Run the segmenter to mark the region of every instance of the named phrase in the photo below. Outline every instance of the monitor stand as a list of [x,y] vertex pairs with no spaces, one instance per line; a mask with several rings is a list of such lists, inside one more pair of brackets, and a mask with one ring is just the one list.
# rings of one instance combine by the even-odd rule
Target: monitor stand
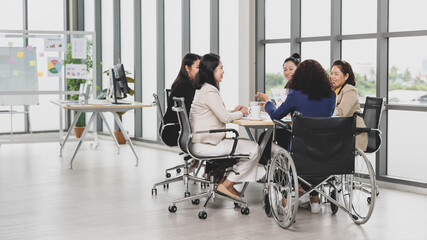
[[113,92],[114,98],[114,102],[113,102],[110,104],[117,105],[129,105],[132,103],[128,102],[118,102],[117,97],[117,85],[116,87],[117,81],[116,83],[114,79],[113,82],[114,80],[113,86],[113,90],[114,94]]

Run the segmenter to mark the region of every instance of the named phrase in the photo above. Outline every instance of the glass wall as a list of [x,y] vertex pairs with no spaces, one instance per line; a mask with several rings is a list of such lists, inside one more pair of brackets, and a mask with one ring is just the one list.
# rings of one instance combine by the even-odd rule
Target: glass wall
[[265,39],[271,39],[290,38],[290,18],[291,14],[290,9],[290,0],[265,0],[265,9],[266,13],[265,20]]
[[[377,1],[367,0],[342,0],[342,34],[354,34],[375,33],[377,30],[377,25],[372,23],[376,23],[377,19]],[[362,18],[361,13],[364,13]]]
[[409,0],[405,1],[397,0],[389,0],[389,32],[402,31],[427,30],[427,15],[425,14],[425,10],[427,7],[427,2],[424,0]]
[[238,95],[235,90],[239,89],[238,82],[239,75],[238,70],[238,55],[239,39],[238,34],[239,30],[238,26],[239,18],[238,0],[219,0],[219,41],[220,49],[219,53],[224,67],[224,77],[220,86],[221,88],[220,93],[226,107],[231,108],[238,105]]
[[170,88],[178,73],[180,68],[182,56],[182,32],[181,34],[182,26],[182,13],[181,0],[165,0],[165,10],[164,14],[165,18],[165,87]]
[[[153,101],[153,93],[157,92],[157,54],[156,50],[157,48],[156,25],[151,23],[157,22],[156,7],[157,0],[145,0],[141,2],[141,14],[142,20],[141,24],[142,38],[142,48],[141,52],[142,58],[142,89],[138,89],[142,92],[142,102],[149,103]],[[144,139],[155,140],[157,139],[157,117],[155,108],[143,108],[143,116],[142,123],[143,137]]]
[[331,32],[331,0],[301,0],[301,37],[325,36],[329,36]]
[[265,67],[266,71],[265,72],[265,92],[268,96],[273,97],[271,88],[284,88],[288,80],[284,78],[283,72],[283,68],[284,60],[291,55],[290,52],[290,43],[279,43],[277,44],[270,44],[266,45],[265,56],[266,60]]
[[[120,14],[121,44],[121,62],[128,73],[127,76],[133,78],[134,76],[134,21],[133,0],[120,0]],[[122,121],[129,133],[132,138],[134,135],[134,130],[135,120],[134,111],[127,111],[122,117]],[[133,101],[134,97],[128,94],[126,100],[129,101]],[[129,88],[134,89],[134,83],[128,83]]]
[[318,61],[323,67],[323,68],[329,72],[331,60],[330,59],[330,42],[328,41],[320,41],[318,42],[302,42],[301,45],[301,59],[302,61],[308,59],[314,59]]
[[203,55],[210,52],[210,18],[208,17],[210,14],[210,0],[190,0],[190,41],[191,47],[190,45],[191,52],[196,54]]

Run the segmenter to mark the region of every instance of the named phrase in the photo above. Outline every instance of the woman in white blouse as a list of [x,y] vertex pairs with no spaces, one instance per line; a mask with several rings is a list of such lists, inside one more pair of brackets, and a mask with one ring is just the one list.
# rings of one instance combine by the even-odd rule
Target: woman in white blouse
[[[222,82],[224,72],[222,63],[218,55],[210,53],[203,56],[199,64],[199,71],[196,77],[196,90],[190,113],[190,121],[193,132],[215,129],[225,129],[226,124],[231,122],[236,119],[239,119],[243,116],[248,114],[248,109],[241,105],[237,106],[232,112],[227,111],[219,92],[219,83]],[[218,185],[217,191],[234,198],[238,200],[242,200],[233,185],[238,182],[248,182],[256,180],[257,166],[259,158],[260,147],[256,142],[245,139],[239,139],[235,153],[238,154],[249,154],[249,158],[240,160],[233,168],[234,172],[231,172],[223,182]],[[212,156],[225,155],[231,152],[234,140],[225,138],[225,133],[213,133],[208,134],[198,134],[193,137],[193,150],[197,155],[208,156]],[[235,172],[240,174],[238,176]]]

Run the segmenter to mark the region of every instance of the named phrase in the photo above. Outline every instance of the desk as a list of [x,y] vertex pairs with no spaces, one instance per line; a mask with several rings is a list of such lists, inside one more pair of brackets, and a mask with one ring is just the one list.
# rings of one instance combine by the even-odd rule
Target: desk
[[[103,114],[105,112],[111,112],[113,115],[116,123],[120,129],[128,143],[134,154],[136,158],[136,166],[138,166],[138,162],[139,160],[133,145],[117,113],[139,108],[147,107],[151,107],[151,104],[145,104],[138,102],[132,102],[129,104],[119,104],[115,105],[102,101],[97,100],[91,101],[87,104],[72,103],[64,101],[55,100],[51,102],[64,109],[77,111],[77,114],[68,130],[68,131],[61,145],[60,152],[60,156],[62,156],[62,150],[72,130],[75,126],[79,117],[82,112],[93,112],[82,135],[79,140],[79,142],[70,162],[70,169],[72,169],[73,161],[92,124],[94,119],[97,114],[99,114],[105,123],[107,122]],[[119,151],[119,146],[116,139],[113,134],[110,127],[106,124],[106,125]]]

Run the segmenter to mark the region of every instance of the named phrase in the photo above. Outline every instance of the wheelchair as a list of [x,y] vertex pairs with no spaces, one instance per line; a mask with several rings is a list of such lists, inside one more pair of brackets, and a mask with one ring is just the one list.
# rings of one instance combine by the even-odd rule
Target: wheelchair
[[[299,200],[304,198],[313,191],[317,192],[322,201],[320,205],[329,205],[334,215],[340,208],[347,213],[356,224],[365,224],[371,216],[375,205],[376,189],[376,181],[373,167],[363,151],[355,147],[355,137],[358,132],[369,132],[369,128],[356,129],[356,115],[349,117],[315,118],[305,117],[297,113],[293,116],[291,144],[290,151],[281,149],[272,156],[268,165],[265,204],[270,210],[267,214],[271,214],[279,225],[287,230],[295,221],[299,205]],[[310,187],[303,195],[299,196],[298,189],[299,183],[304,183]],[[283,122],[275,120],[275,124],[281,127],[289,129],[289,125]],[[322,179],[313,184],[307,179],[318,179]]]

